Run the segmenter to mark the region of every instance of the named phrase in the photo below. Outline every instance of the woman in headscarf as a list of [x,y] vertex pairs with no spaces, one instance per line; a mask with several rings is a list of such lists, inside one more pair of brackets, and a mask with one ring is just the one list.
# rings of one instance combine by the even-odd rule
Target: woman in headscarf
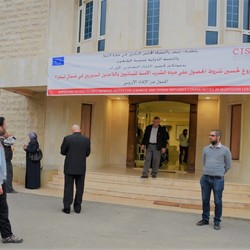
[[29,136],[30,141],[29,141],[28,145],[24,145],[23,148],[26,152],[26,169],[25,184],[25,188],[30,189],[36,189],[40,188],[40,165],[41,167],[40,161],[33,161],[29,158],[29,154],[31,153],[35,153],[39,147],[39,144],[37,140],[37,134],[34,132],[32,132],[28,134]]

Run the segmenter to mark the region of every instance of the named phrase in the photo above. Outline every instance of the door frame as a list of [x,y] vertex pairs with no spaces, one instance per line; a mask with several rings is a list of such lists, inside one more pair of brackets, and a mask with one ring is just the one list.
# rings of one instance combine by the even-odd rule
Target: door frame
[[196,145],[197,123],[197,115],[198,99],[198,95],[155,95],[135,96],[131,95],[133,96],[129,96],[129,117],[128,130],[127,151],[127,155],[126,164],[127,168],[135,168],[136,150],[136,138],[137,116],[137,106],[141,103],[157,101],[165,101],[182,102],[190,105],[189,129],[189,142],[187,172],[191,173],[195,173],[195,165]]

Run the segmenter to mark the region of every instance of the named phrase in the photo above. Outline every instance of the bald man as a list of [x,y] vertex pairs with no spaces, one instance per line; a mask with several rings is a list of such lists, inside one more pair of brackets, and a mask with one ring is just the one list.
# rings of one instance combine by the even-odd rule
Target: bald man
[[[70,214],[71,208],[73,202],[74,211],[80,214],[81,210],[82,199],[84,191],[84,187],[86,168],[86,159],[90,154],[91,149],[90,144],[90,139],[80,134],[82,133],[79,125],[73,125],[71,129],[73,134],[64,137],[61,147],[61,154],[65,156],[64,169],[64,192],[63,203],[64,207],[62,211],[67,214]],[[76,187],[75,197],[73,199],[74,189],[74,182]]]

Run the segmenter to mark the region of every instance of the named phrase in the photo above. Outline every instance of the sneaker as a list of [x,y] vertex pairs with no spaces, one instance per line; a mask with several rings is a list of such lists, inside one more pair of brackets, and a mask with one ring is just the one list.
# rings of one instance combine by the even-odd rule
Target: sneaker
[[216,223],[215,225],[214,223],[214,229],[216,230],[220,230],[221,228],[220,223]]
[[22,243],[23,241],[23,239],[22,238],[18,238],[14,235],[13,235],[9,237],[7,237],[2,239],[2,243]]
[[195,225],[199,226],[208,225],[209,223],[210,222],[204,219],[200,220],[202,221],[197,222],[197,224]]

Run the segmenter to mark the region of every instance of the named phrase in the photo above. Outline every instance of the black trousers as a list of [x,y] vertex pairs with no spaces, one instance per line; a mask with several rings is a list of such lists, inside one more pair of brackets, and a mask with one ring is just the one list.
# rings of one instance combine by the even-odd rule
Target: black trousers
[[[63,199],[64,209],[69,209],[72,203],[74,207],[74,209],[78,210],[82,208],[81,207],[82,199],[84,191],[84,187],[85,175],[71,175],[65,174],[64,177],[65,180],[64,185],[64,195]],[[76,190],[75,194],[74,203],[73,202],[74,188],[74,182],[75,184]]]
[[1,237],[3,238],[10,237],[12,234],[11,226],[8,216],[9,218],[8,208],[6,192],[6,185],[4,182],[2,185],[3,190],[3,194],[1,195],[0,196],[0,229]]
[[13,182],[13,166],[11,161],[6,161],[7,176],[6,183],[6,191],[9,192],[13,191],[12,180]]
[[179,162],[180,163],[182,163],[182,157],[184,153],[184,157],[183,161],[187,163],[188,151],[188,147],[186,147],[180,146]]

